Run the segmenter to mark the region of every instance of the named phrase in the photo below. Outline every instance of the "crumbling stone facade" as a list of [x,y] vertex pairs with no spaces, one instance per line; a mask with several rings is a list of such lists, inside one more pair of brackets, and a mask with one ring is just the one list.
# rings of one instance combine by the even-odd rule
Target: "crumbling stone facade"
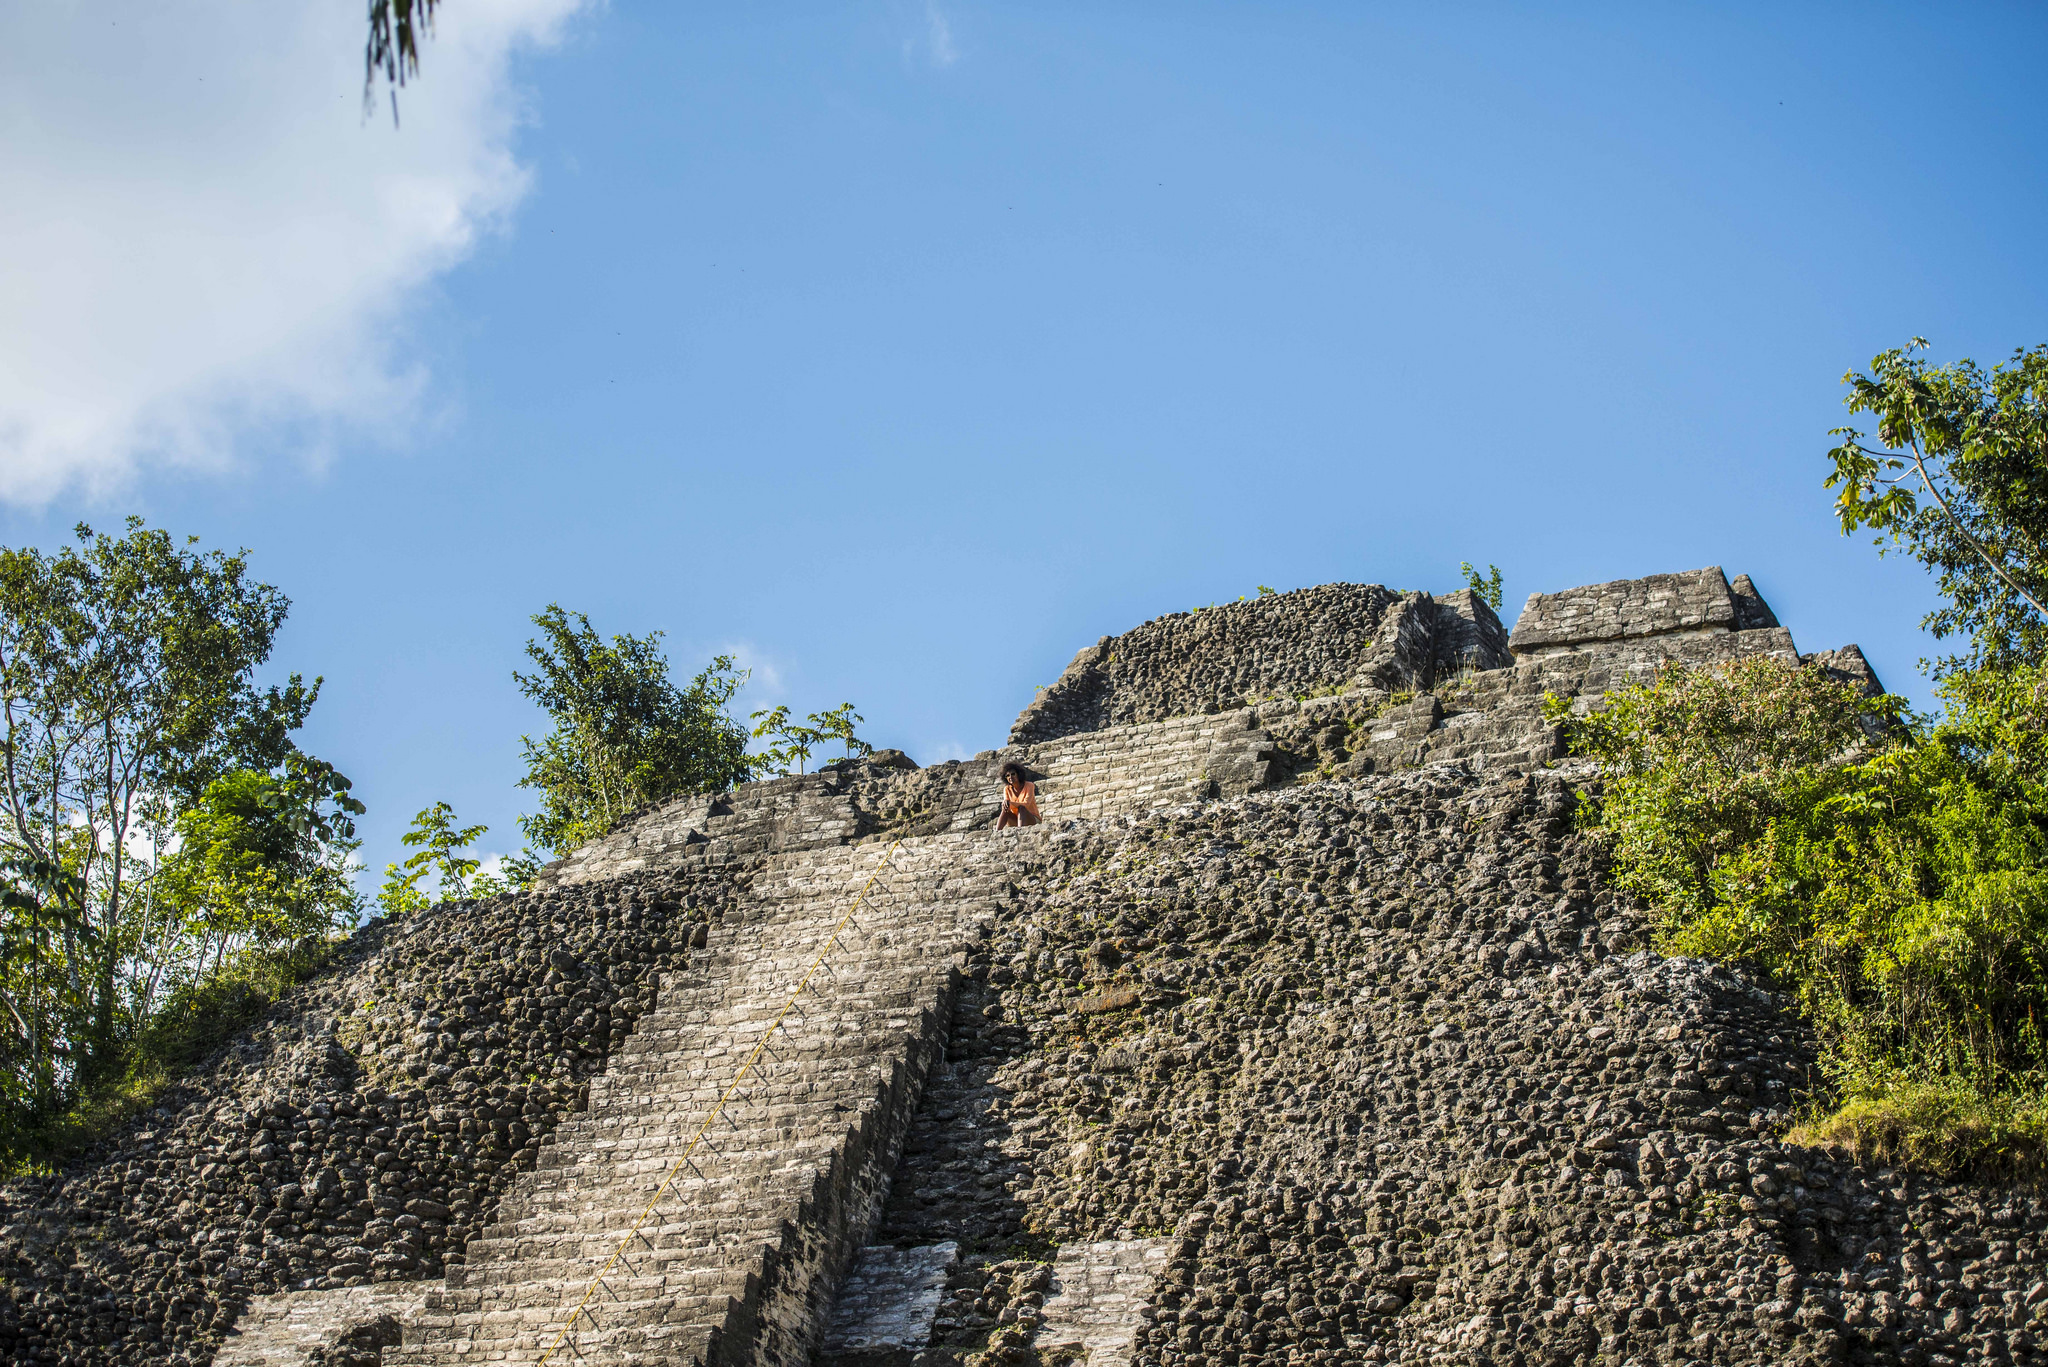
[[[1161,620],[1093,648],[1020,718],[1013,746],[925,770],[892,753],[649,811],[554,867],[530,892],[371,927],[263,1026],[65,1174],[0,1190],[0,1358],[28,1363],[443,1364],[565,1362],[950,1367],[954,1364],[1697,1363],[2039,1361],[2048,1279],[2041,1195],[1864,1168],[1778,1139],[1811,1075],[1812,1039],[1785,1002],[1748,974],[1651,953],[1644,910],[1615,893],[1573,817],[1599,776],[1560,755],[1540,710],[1545,691],[1596,699],[1673,661],[1711,666],[1759,652],[1879,686],[1855,647],[1803,658],[1752,584],[1714,569],[1531,598],[1511,639],[1476,601],[1337,585]],[[993,832],[998,767],[1013,758],[1040,772],[1044,827]]]
[[1420,593],[1401,594],[1378,585],[1337,584],[1160,617],[1081,651],[1053,685],[1042,691],[1012,727],[1012,744],[1029,744],[1062,736],[1176,717],[1236,709],[1274,699],[1298,698],[1358,689],[1423,690],[1468,671],[1497,668],[1508,661],[1506,635],[1493,611],[1468,588],[1439,599]]

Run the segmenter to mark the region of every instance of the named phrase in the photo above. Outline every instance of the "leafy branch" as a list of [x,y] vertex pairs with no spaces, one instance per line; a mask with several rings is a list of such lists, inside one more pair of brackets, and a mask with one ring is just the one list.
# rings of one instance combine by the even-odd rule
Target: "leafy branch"
[[416,814],[411,828],[400,838],[403,844],[418,851],[399,863],[386,865],[386,878],[377,899],[388,915],[400,915],[424,909],[430,902],[423,884],[430,875],[436,876],[439,896],[444,900],[468,896],[470,878],[481,865],[478,859],[457,854],[487,833],[487,827],[481,824],[458,828],[453,809],[447,802],[438,802]]
[[827,741],[838,740],[845,744],[844,757],[872,754],[873,746],[856,735],[855,727],[864,720],[849,701],[830,711],[809,714],[802,723],[793,721],[787,704],[749,714],[756,723],[751,735],[756,739],[772,739],[770,744],[754,756],[757,771],[766,774],[787,774],[793,762],[802,774],[814,749]]
[[1497,612],[1501,608],[1503,600],[1502,573],[1496,565],[1488,564],[1489,575],[1482,576],[1470,562],[1461,562],[1460,568],[1467,587],[1482,601]]
[[2042,649],[2048,584],[2048,346],[2020,351],[1988,374],[1969,360],[1935,368],[1915,354],[1929,345],[1918,338],[1874,358],[1870,375],[1846,374],[1848,409],[1877,415],[1877,446],[1868,446],[1854,427],[1837,428],[1826,487],[1838,491],[1835,507],[1844,534],[1870,529],[1937,571],[1947,604],[1924,622],[1937,637],[1964,630],[1976,636],[1978,660],[1999,666],[2034,657]]

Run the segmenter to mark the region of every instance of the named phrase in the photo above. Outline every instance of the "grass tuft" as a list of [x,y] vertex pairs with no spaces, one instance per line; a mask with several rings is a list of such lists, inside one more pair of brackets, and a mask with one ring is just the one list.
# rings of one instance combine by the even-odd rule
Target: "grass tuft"
[[1986,1095],[1965,1084],[1953,1082],[1900,1082],[1877,1094],[1852,1099],[1836,1109],[1798,1124],[1786,1137],[1789,1142],[1835,1151],[1865,1166],[1904,1166],[1955,1179],[2040,1181],[2048,1175],[2048,1097],[2037,1093]]
[[121,1072],[75,1095],[65,1108],[11,1134],[0,1148],[0,1179],[53,1173],[99,1140],[156,1104],[171,1086],[262,1016],[284,993],[314,976],[331,962],[340,942],[310,938],[290,947],[244,953],[200,984],[179,990],[129,1044]]

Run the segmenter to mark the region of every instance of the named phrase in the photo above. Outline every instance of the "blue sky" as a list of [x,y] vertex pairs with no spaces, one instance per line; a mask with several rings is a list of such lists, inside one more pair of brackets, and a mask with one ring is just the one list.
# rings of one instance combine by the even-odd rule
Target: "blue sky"
[[871,738],[929,762],[1001,744],[1012,716],[1083,644],[1169,610],[1339,579],[1448,591],[1464,559],[1503,567],[1511,615],[1528,592],[1716,563],[1753,577],[1806,650],[1859,641],[1889,684],[1922,698],[1924,576],[1837,534],[1821,483],[1844,371],[1920,333],[1941,360],[2047,341],[2045,11],[2025,6],[581,5],[569,0],[449,0],[399,124],[360,114],[359,3],[306,10],[215,0],[218,22],[173,28],[146,3],[111,5],[133,34],[110,39],[81,6],[0,17],[0,175],[34,194],[0,195],[0,302],[0,541],[54,545],[81,518],[112,525],[124,514],[243,547],[296,604],[274,664],[327,678],[305,745],[351,774],[372,810],[365,856],[381,866],[413,811],[442,798],[513,847],[519,735],[540,723],[510,683],[533,612],[557,600],[609,631],[664,630],[679,674],[731,649],[756,670],[751,705],[859,706]]

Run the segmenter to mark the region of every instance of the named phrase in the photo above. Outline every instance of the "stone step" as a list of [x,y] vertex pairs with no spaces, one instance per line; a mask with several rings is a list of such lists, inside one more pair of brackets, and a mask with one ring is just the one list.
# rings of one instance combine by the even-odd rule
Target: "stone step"
[[[723,1305],[701,1307],[701,1318],[691,1323],[668,1323],[659,1304],[634,1308],[641,1323],[583,1329],[573,1351],[559,1350],[547,1361],[567,1367],[663,1367],[709,1360],[731,1306],[730,1298]],[[464,1351],[452,1360],[467,1364],[501,1364],[540,1363],[557,1335],[559,1325],[534,1322],[507,1336],[464,1340]],[[384,1349],[383,1367],[436,1367],[447,1358],[433,1350],[398,1347]]]
[[[937,835],[906,843],[851,923],[841,920],[886,853],[870,844],[770,857],[741,908],[714,929],[692,969],[674,975],[589,1093],[589,1109],[561,1125],[450,1274],[385,1362],[406,1367],[538,1363],[602,1267],[612,1264],[558,1362],[700,1362],[706,1355],[801,1367],[822,1335],[835,1280],[864,1240],[927,1071],[940,1055],[963,954],[990,919],[1018,844],[982,836]],[[631,1232],[677,1159],[709,1118],[707,1141],[637,1233]],[[762,1052],[756,1048],[836,930],[832,952]],[[727,1090],[748,1058],[754,1063],[739,1090]]]

